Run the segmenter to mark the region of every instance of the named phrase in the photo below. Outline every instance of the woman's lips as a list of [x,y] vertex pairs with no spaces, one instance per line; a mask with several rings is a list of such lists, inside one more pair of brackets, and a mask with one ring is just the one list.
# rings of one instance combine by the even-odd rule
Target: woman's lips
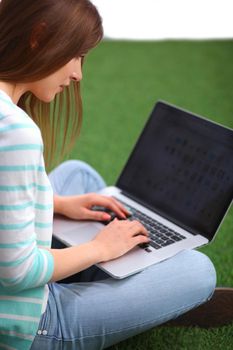
[[70,85],[60,85],[59,87],[60,91],[63,91],[65,87],[68,87]]

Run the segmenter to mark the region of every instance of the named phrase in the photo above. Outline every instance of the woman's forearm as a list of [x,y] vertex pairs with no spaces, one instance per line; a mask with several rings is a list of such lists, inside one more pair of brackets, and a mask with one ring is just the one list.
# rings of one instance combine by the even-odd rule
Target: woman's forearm
[[51,283],[57,281],[72,275],[81,271],[101,261],[101,256],[99,248],[98,250],[98,245],[94,241],[90,241],[90,242],[77,246],[60,249],[48,249],[53,256],[54,260],[54,271],[51,279]]
[[[92,241],[78,246],[63,248],[65,249],[48,249],[52,255],[54,260],[54,271],[51,279],[51,283],[57,281],[72,275],[81,271],[101,261],[100,255],[101,255],[97,246],[96,242]],[[63,197],[58,195],[54,195],[54,213],[62,214],[64,209],[64,204]]]

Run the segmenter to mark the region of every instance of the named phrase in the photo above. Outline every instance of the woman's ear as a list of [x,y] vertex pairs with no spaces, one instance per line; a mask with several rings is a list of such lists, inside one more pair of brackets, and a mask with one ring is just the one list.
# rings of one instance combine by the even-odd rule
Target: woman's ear
[[30,48],[33,50],[38,48],[40,44],[40,43],[43,39],[47,26],[45,22],[39,22],[41,23],[36,24],[33,29],[31,34],[30,41]]

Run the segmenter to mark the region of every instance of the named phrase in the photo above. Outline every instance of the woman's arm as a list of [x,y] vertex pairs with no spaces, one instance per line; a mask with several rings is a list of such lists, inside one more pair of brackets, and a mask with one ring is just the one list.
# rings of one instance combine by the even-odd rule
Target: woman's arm
[[[49,245],[49,241],[51,237],[52,223],[52,202],[53,198],[51,188],[43,183],[42,178],[45,174],[42,160],[42,142],[40,133],[38,128],[28,117],[28,119],[18,111],[16,115],[12,114],[5,118],[4,122],[11,127],[20,123],[20,128],[16,128],[14,132],[8,132],[4,134],[3,141],[7,145],[11,145],[13,150],[1,154],[0,184],[1,188],[0,205],[0,285],[7,292],[19,292],[23,290],[34,288],[45,285],[51,278],[53,271],[53,257],[50,252],[44,249],[45,244]],[[22,149],[18,148],[18,144],[23,144]],[[45,234],[40,236],[38,232]]]
[[84,270],[97,263],[101,261],[100,255],[97,248],[96,250],[94,241],[93,241],[77,246],[60,249],[51,249],[49,250],[53,257],[54,261],[54,267],[53,274],[51,280],[53,282],[58,281],[81,271]]

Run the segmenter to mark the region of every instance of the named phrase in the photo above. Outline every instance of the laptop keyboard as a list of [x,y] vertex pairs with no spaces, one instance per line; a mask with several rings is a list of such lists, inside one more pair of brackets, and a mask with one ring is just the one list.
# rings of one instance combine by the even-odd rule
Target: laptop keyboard
[[[128,220],[137,220],[139,221],[145,226],[149,233],[151,241],[150,240],[149,244],[144,244],[140,246],[145,249],[149,245],[156,249],[161,249],[159,248],[165,247],[181,240],[186,239],[186,237],[177,232],[162,224],[156,220],[149,217],[140,211],[136,209],[121,201],[120,201],[126,208],[131,214],[128,218]],[[118,197],[117,200],[119,201]]]

